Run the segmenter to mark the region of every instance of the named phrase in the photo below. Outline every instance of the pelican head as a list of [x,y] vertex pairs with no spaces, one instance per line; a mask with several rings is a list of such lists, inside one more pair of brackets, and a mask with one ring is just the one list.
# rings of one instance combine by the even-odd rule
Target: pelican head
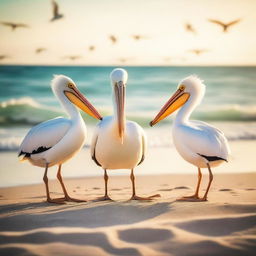
[[181,107],[188,101],[189,101],[194,104],[194,106],[199,104],[202,99],[204,95],[205,90],[205,86],[202,81],[198,77],[193,75],[186,78],[181,81],[178,85],[178,87],[176,91],[163,107],[161,109],[154,119],[150,122],[151,127],[168,116]]
[[128,74],[125,70],[120,68],[116,68],[111,72],[110,77],[113,88],[114,96],[114,102],[116,109],[118,128],[119,136],[121,140],[122,142],[123,140],[125,125],[125,118],[124,114],[125,104],[125,89],[128,78]]
[[64,96],[65,97],[72,103],[91,116],[97,119],[101,120],[102,118],[100,114],[98,112],[93,106],[78,89],[76,85],[72,79],[66,76],[62,75],[55,75],[52,81],[52,89],[55,94],[59,98]]

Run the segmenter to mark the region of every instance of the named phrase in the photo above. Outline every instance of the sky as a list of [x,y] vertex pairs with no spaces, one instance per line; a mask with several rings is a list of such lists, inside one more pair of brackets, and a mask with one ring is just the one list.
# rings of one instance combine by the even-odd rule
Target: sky
[[[256,65],[256,35],[255,31],[256,17],[256,0],[250,0],[134,0],[56,0],[59,5],[59,11],[65,17],[50,23],[52,12],[52,4],[50,0],[0,0],[0,22],[13,22],[29,24],[29,28],[18,28],[13,31],[8,27],[0,24],[0,64],[59,65],[115,65],[119,64],[130,65]],[[227,23],[233,20],[242,19],[239,23],[231,27],[228,33],[223,33],[221,27],[208,21],[208,19],[217,19]],[[191,33],[185,30],[185,23],[190,23],[198,34]],[[190,50],[201,49],[206,50],[198,56]],[[109,38],[112,34],[118,39],[114,45]],[[135,41],[133,35],[143,35],[143,39]],[[35,50],[42,47],[47,49],[36,55]],[[81,56],[75,60],[71,60],[66,56]],[[95,47],[95,51],[88,51],[91,44]]]

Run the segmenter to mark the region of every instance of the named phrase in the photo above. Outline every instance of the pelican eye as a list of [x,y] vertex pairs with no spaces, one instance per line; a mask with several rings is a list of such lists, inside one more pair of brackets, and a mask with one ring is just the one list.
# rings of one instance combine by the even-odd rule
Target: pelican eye
[[74,84],[70,83],[69,82],[68,86],[70,89],[74,89]]
[[185,86],[183,85],[182,84],[179,88],[179,90],[184,91],[185,90]]

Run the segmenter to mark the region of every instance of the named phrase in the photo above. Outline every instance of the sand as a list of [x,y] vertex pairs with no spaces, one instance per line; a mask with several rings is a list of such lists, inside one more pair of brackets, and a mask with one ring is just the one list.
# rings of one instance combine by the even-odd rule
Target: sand
[[[0,255],[88,255],[129,255],[133,256],[142,255],[165,255],[186,256],[213,255],[230,256],[255,255],[256,245],[256,173],[238,174],[216,174],[207,202],[178,202],[175,198],[193,193],[197,175],[173,175],[137,176],[137,191],[139,195],[161,194],[161,198],[146,202],[128,201],[131,194],[131,184],[128,176],[114,176],[110,175],[109,190],[114,202],[97,202],[93,200],[103,194],[103,181],[101,177],[73,179],[66,180],[66,184],[71,195],[78,198],[89,200],[84,203],[68,203],[61,205],[50,204],[45,202],[45,193],[43,184],[0,189]],[[55,181],[51,181],[50,185],[53,198],[61,196],[61,190],[59,184]],[[203,193],[206,184],[207,176],[204,176],[204,181],[201,193]]]

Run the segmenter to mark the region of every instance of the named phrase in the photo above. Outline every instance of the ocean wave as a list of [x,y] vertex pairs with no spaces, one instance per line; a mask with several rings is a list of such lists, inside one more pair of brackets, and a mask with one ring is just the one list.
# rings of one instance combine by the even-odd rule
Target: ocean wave
[[[242,122],[220,122],[216,123],[210,123],[217,127],[224,132],[226,137],[227,137],[228,141],[249,140],[256,140],[256,122],[247,123],[246,125]],[[29,131],[30,127],[16,128],[11,128],[0,128],[0,152],[10,151],[17,152],[24,136]],[[174,147],[173,142],[170,123],[168,125],[152,128],[146,128],[145,131],[147,135],[148,139],[148,147],[153,148]],[[95,127],[94,125],[88,125],[88,138],[84,147],[85,148],[90,147],[91,137],[93,134]]]
[[[16,99],[14,98],[7,101],[0,102],[0,125],[6,126],[28,125],[29,126],[37,124],[46,120],[65,115],[64,111],[62,111],[60,107],[58,108],[46,106],[38,103],[30,97],[25,97]],[[206,106],[208,107],[200,106],[192,115],[192,119],[216,122],[216,121],[225,122],[229,121],[244,122],[256,121],[256,105],[249,105],[245,106],[237,105],[221,105],[217,106]],[[133,110],[128,108],[127,114],[127,118],[137,122],[144,127],[148,127],[149,121],[155,116],[156,112],[148,108],[148,109],[139,105],[139,109]],[[95,120],[87,115],[82,113],[87,123],[95,123]],[[105,107],[101,112],[103,116],[110,113],[110,107]],[[160,123],[160,126],[168,123],[171,121],[167,118]],[[174,116],[170,119],[173,120]]]
[[56,115],[60,115],[60,112],[56,111],[45,106],[42,106],[35,101],[29,97],[26,97],[17,99],[12,99],[0,103],[0,125],[6,126],[19,125],[17,124],[26,125],[34,125],[45,120],[56,117]]

